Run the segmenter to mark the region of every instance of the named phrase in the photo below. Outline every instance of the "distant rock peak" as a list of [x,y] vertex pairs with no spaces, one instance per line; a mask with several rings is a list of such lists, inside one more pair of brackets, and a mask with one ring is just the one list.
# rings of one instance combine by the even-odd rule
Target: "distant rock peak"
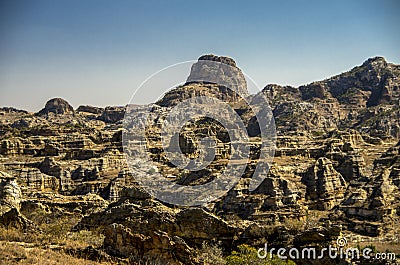
[[378,56],[374,57],[368,59],[364,62],[362,66],[365,66],[373,64],[384,64],[386,65],[387,63],[384,57]]
[[247,86],[246,80],[241,70],[236,66],[236,62],[231,58],[222,56],[218,56],[210,54],[208,55],[204,55],[199,57],[198,61],[192,65],[190,74],[187,79],[186,83],[210,83],[215,84],[226,87],[237,93],[242,96],[248,95]]
[[45,106],[42,110],[40,110],[38,114],[41,115],[52,113],[57,114],[61,114],[74,113],[74,110],[72,106],[65,100],[61,98],[54,98],[47,101],[47,102]]
[[387,69],[385,68],[390,68],[392,64],[388,63],[383,57],[374,57],[366,60],[360,67],[368,70],[372,70],[380,72],[382,70]]

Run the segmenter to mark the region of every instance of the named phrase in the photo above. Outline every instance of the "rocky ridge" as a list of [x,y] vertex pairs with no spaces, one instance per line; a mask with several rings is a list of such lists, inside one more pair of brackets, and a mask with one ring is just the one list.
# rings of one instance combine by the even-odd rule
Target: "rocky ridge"
[[[249,183],[256,164],[260,146],[259,131],[253,129],[254,114],[243,101],[243,97],[249,97],[243,75],[232,58],[205,55],[199,58],[185,84],[166,93],[154,107],[162,115],[181,101],[196,96],[211,96],[229,103],[241,117],[247,126],[250,137],[251,156],[243,176],[235,186],[219,200],[200,208],[186,209],[164,204],[154,199],[137,185],[135,176],[148,173],[128,169],[124,159],[122,144],[122,122],[125,112],[125,107],[100,108],[82,105],[75,110],[64,99],[51,99],[42,110],[35,114],[10,108],[0,108],[0,165],[1,175],[0,196],[2,221],[11,210],[22,218],[16,221],[28,223],[32,209],[45,208],[56,213],[60,208],[70,213],[78,213],[81,218],[74,230],[101,228],[105,237],[103,247],[108,254],[121,258],[132,256],[161,258],[173,264],[195,264],[200,261],[192,254],[206,242],[210,244],[219,242],[224,251],[230,251],[242,243],[260,247],[265,241],[277,246],[321,242],[325,244],[335,241],[339,234],[386,240],[396,237],[400,214],[400,175],[399,108],[400,66],[388,63],[381,57],[372,58],[349,71],[328,79],[299,87],[268,85],[261,91],[268,99],[275,118],[277,133],[275,159],[263,182],[255,191],[249,191]],[[157,168],[165,177],[184,185],[196,185],[205,183],[218,177],[230,156],[229,138],[219,124],[205,119],[191,122],[180,132],[181,148],[186,155],[196,157],[197,139],[210,135],[217,143],[216,158],[210,166],[199,172],[184,172],[170,165],[160,143],[158,124],[149,129],[148,146],[149,154]],[[201,80],[212,80],[212,74],[223,72],[219,67],[206,69],[207,61],[221,62],[234,69],[233,73],[208,83]],[[303,231],[295,230],[292,225],[301,221]],[[233,90],[226,87],[225,81],[236,84]],[[315,222],[313,227],[306,226],[311,221]],[[315,240],[317,234],[325,236]]]

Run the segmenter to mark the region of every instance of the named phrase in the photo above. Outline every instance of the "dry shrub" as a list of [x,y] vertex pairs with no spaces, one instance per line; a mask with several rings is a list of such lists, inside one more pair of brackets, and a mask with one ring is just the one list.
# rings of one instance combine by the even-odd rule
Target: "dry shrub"
[[196,254],[197,258],[201,263],[202,264],[211,265],[224,265],[227,263],[226,262],[223,256],[223,252],[221,248],[217,245],[211,245],[204,242],[203,241],[202,248],[198,249]]

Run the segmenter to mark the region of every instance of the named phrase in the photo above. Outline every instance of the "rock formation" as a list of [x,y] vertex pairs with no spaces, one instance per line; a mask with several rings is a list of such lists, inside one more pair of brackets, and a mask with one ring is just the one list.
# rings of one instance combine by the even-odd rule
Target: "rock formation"
[[320,157],[316,162],[315,166],[311,167],[308,171],[303,178],[303,183],[307,186],[306,193],[306,198],[311,202],[310,209],[314,208],[320,210],[329,210],[336,205],[340,203],[343,198],[346,185],[345,181],[341,174],[334,169],[331,161],[324,157]]
[[73,113],[74,111],[73,107],[66,101],[63,99],[59,98],[55,98],[48,101],[45,106],[42,110],[40,110],[38,114],[41,115],[52,113],[57,114],[62,114]]
[[[36,114],[10,108],[0,108],[0,218],[2,224],[15,223],[28,227],[35,227],[28,219],[38,210],[47,216],[73,216],[78,218],[73,231],[100,231],[105,236],[101,249],[118,260],[144,257],[149,260],[161,259],[172,264],[196,264],[195,250],[201,248],[203,243],[218,244],[227,253],[244,243],[257,247],[268,241],[272,246],[292,245],[327,244],[334,242],[341,233],[360,236],[368,240],[388,240],[396,236],[400,215],[400,143],[399,108],[400,66],[388,63],[381,57],[372,58],[349,71],[328,79],[297,87],[269,84],[260,93],[268,99],[274,115],[277,131],[275,157],[268,170],[260,173],[263,180],[258,188],[252,191],[249,187],[252,175],[260,159],[260,129],[253,112],[242,98],[252,99],[257,95],[248,95],[245,78],[233,59],[205,54],[194,64],[185,84],[169,91],[151,107],[157,117],[163,117],[175,106],[184,100],[199,96],[214,97],[229,104],[245,124],[249,138],[250,159],[245,161],[246,169],[238,183],[220,198],[199,208],[178,207],[156,200],[138,185],[137,178],[158,172],[167,179],[182,185],[200,185],[219,178],[232,155],[230,137],[222,125],[212,119],[200,118],[188,122],[178,133],[179,146],[185,156],[192,159],[201,156],[199,139],[210,137],[216,144],[214,160],[205,168],[194,172],[180,169],[170,163],[161,143],[161,119],[155,119],[146,129],[146,149],[152,161],[141,170],[127,167],[122,145],[125,107],[102,107],[80,106],[76,111],[63,99],[52,99]],[[132,148],[130,155],[141,164],[139,149]],[[133,111],[142,115],[147,106],[136,106]],[[131,141],[134,147],[141,143]]]
[[156,104],[163,107],[174,106],[180,102],[190,98],[204,96],[213,97],[225,102],[237,102],[239,101],[248,95],[246,79],[240,69],[236,65],[235,61],[231,58],[212,55],[204,55],[199,58],[197,62],[192,65],[191,71],[184,85],[171,90],[164,95]]
[[189,76],[187,79],[187,83],[197,83],[201,82],[217,84],[225,87],[229,89],[243,97],[248,95],[246,80],[241,70],[236,66],[236,62],[232,59],[228,57],[221,57],[209,54],[199,57],[198,61],[192,65],[191,71]]
[[17,209],[19,212],[21,205],[21,201],[22,197],[21,190],[15,178],[6,173],[2,172],[0,172],[0,181],[1,179],[0,188],[0,202],[1,208],[0,215],[4,215],[7,212],[12,209]]

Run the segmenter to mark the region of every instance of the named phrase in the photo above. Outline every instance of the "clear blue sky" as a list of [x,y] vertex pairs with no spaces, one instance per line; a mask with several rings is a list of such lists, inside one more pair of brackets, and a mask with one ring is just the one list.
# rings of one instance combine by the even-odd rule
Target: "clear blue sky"
[[12,106],[33,111],[40,110],[49,98],[60,97],[67,99],[74,107],[84,104],[100,106],[126,104],[139,84],[154,72],[172,64],[198,58],[201,54],[211,53],[233,57],[239,66],[262,87],[269,83],[299,85],[326,78],[360,64],[369,57],[381,55],[391,62],[399,63],[400,39],[400,4],[395,1],[252,1],[168,1],[54,1],[0,0],[0,106]]

